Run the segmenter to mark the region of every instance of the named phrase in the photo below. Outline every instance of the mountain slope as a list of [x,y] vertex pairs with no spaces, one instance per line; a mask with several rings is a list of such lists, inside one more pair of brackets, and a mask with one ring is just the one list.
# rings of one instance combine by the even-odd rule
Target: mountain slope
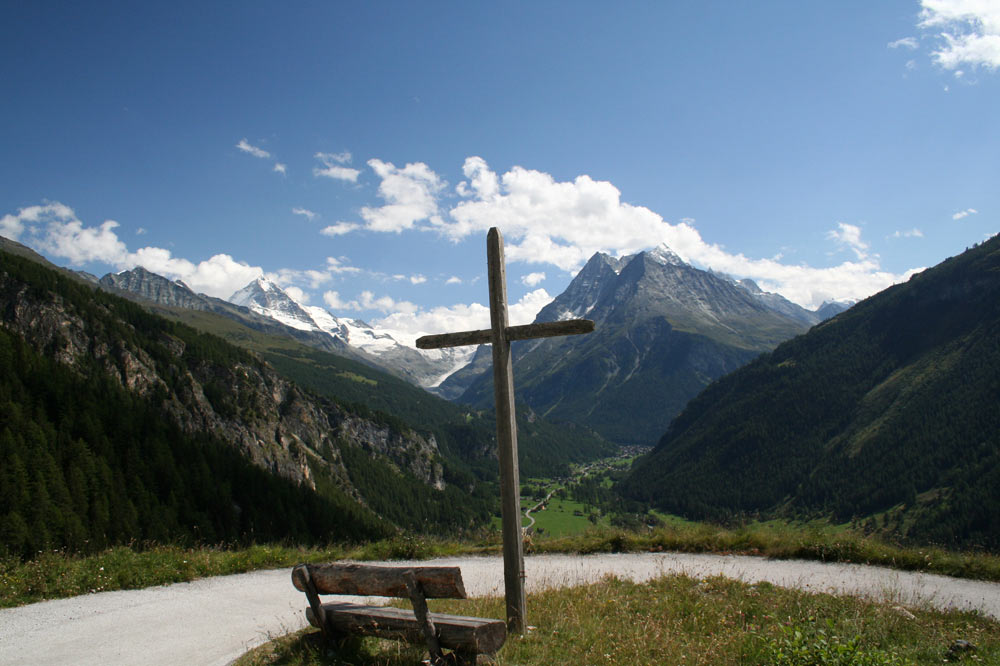
[[305,326],[291,326],[249,308],[195,292],[182,282],[170,280],[140,267],[129,270],[105,275],[97,282],[103,289],[141,303],[168,317],[178,308],[211,313],[231,319],[241,325],[262,333],[287,336],[313,347],[332,352],[374,365],[373,360],[349,347],[343,340]]
[[[451,404],[402,379],[399,374],[389,374],[332,333],[306,329],[304,316],[323,323],[316,310],[333,319],[321,309],[298,305],[276,286],[262,279],[247,286],[239,299],[252,305],[254,310],[192,292],[185,286],[139,268],[102,277],[102,285],[116,289],[128,289],[126,293],[153,308],[159,314],[214,334],[258,353],[281,373],[306,388],[399,428],[413,428],[435,442],[443,456],[444,478],[464,488],[473,488],[477,480],[491,482],[496,481],[495,421],[490,414]],[[519,451],[524,474],[548,476],[564,474],[570,462],[584,462],[609,454],[610,445],[583,428],[556,427],[540,418],[527,419],[528,413],[520,409],[521,434]],[[284,312],[284,318],[296,318],[304,325],[295,329],[263,314],[271,310]],[[350,329],[353,337],[358,331],[358,321],[336,320]],[[326,339],[325,346],[317,346],[312,336],[319,336]]]
[[893,510],[891,527],[918,539],[1000,547],[1000,422],[1000,238],[995,238],[866,300],[706,388],[676,419],[653,452],[637,464],[622,488],[627,495],[691,517],[718,518],[743,513],[825,513],[840,521]]
[[[457,348],[434,350],[418,350],[411,344],[404,344],[405,337],[396,332],[377,330],[361,320],[336,317],[322,307],[301,305],[277,285],[266,278],[259,278],[231,296],[230,301],[299,331],[325,334],[337,342],[338,348],[331,350],[344,355],[351,355],[400,376],[417,385],[433,391],[445,377],[467,363],[473,351],[466,348]],[[324,345],[313,345],[323,349]]]
[[[307,540],[370,538],[399,527],[422,530],[465,529],[486,521],[496,500],[487,486],[462,487],[447,483],[437,443],[399,422],[371,418],[361,410],[307,393],[246,351],[150,313],[131,302],[74,281],[31,260],[3,253],[0,265],[0,354],[5,370],[0,388],[2,453],[0,536],[16,551],[37,545],[31,536],[38,526],[46,546],[78,546],[81,533],[92,547],[137,538],[219,539],[292,538]],[[79,486],[77,466],[98,471],[98,477]],[[67,504],[75,483],[83,504]],[[110,524],[101,506],[117,508]]]
[[[620,259],[596,253],[561,295],[537,314],[536,323],[581,317],[595,320],[596,332],[587,335],[514,343],[517,398],[551,420],[583,424],[619,443],[650,443],[660,436],[673,417],[710,381],[739,367],[781,341],[807,330],[805,323],[778,310],[762,296],[725,277],[687,265],[666,246]],[[458,401],[478,406],[487,404],[492,391],[487,374],[474,378]],[[446,390],[461,381],[470,381],[466,371],[443,383]],[[798,307],[772,294],[790,307]]]

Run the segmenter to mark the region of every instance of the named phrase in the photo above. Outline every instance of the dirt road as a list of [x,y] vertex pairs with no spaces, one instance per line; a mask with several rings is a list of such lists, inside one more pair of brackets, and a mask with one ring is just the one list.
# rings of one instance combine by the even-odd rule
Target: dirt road
[[[227,664],[249,648],[304,626],[305,597],[292,587],[289,568],[214,578],[142,590],[100,593],[0,610],[0,665],[128,665]],[[701,577],[720,574],[750,582],[765,581],[778,585],[820,592],[861,595],[909,605],[929,604],[938,608],[976,609],[1000,620],[1000,584],[897,571],[882,568],[734,556],[665,554],[563,555],[528,556],[526,562],[528,594],[545,588],[586,583],[610,574],[639,581],[675,572]],[[461,566],[470,596],[502,595],[502,564],[499,557],[443,558],[421,563]]]

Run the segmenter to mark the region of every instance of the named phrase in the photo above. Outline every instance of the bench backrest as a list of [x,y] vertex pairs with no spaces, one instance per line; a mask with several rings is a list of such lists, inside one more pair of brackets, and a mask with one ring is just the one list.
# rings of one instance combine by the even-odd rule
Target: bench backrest
[[406,572],[411,572],[421,587],[426,598],[467,598],[459,567],[437,567],[429,566],[407,567],[336,563],[323,564],[299,564],[292,570],[293,585],[299,590],[305,592],[307,588],[307,570],[318,594],[340,594],[366,596],[382,596],[404,598],[410,598],[405,576]]

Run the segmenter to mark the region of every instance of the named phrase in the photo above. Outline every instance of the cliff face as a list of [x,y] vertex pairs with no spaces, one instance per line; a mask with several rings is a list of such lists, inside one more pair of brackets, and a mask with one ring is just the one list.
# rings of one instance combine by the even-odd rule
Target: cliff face
[[0,325],[27,341],[35,350],[81,372],[98,368],[116,379],[122,386],[144,396],[153,396],[168,416],[187,432],[210,432],[239,450],[256,465],[315,489],[317,472],[327,475],[357,500],[365,501],[351,483],[349,471],[344,467],[340,446],[356,447],[435,488],[444,489],[442,465],[436,442],[411,431],[403,432],[349,412],[333,402],[310,396],[252,355],[227,348],[221,352],[226,362],[205,350],[213,344],[209,337],[189,331],[184,337],[162,330],[140,330],[117,315],[116,309],[97,299],[84,307],[67,301],[58,293],[25,283],[0,270]]

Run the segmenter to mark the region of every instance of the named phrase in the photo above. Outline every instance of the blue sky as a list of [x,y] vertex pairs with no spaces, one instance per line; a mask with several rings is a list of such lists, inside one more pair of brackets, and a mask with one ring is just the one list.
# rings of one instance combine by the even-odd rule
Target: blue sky
[[392,2],[284,3],[7,3],[0,14],[7,29],[0,51],[5,98],[0,107],[0,233],[35,247],[55,262],[101,274],[138,264],[222,298],[258,275],[267,274],[309,303],[413,333],[485,326],[485,231],[498,225],[506,236],[512,319],[526,320],[562,289],[593,251],[627,254],[665,242],[692,263],[753,279],[811,308],[826,299],[862,298],[997,233],[1000,205],[1000,4],[996,0],[888,0],[881,2],[518,3]]

